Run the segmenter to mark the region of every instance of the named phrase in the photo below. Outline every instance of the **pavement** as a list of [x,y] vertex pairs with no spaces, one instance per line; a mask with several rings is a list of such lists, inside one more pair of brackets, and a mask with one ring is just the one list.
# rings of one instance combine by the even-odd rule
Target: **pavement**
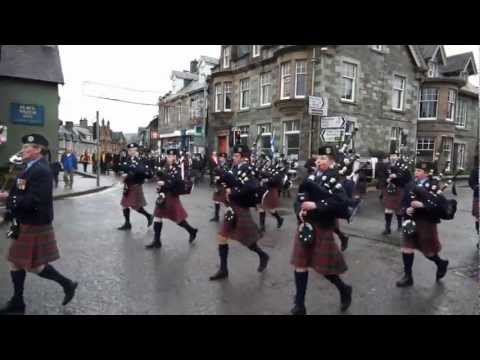
[[[267,232],[259,244],[272,257],[268,267],[262,275],[257,272],[258,256],[234,241],[230,242],[229,266],[230,276],[226,281],[210,282],[207,278],[217,270],[218,262],[216,235],[220,225],[208,221],[213,214],[212,191],[205,181],[190,195],[181,197],[192,226],[199,228],[197,240],[190,246],[186,231],[169,221],[165,221],[162,234],[163,247],[156,251],[148,251],[143,247],[153,240],[153,228],[147,228],[146,218],[133,211],[131,217],[133,230],[126,232],[116,230],[123,222],[120,204],[122,186],[113,186],[101,192],[65,198],[54,202],[56,236],[62,257],[53,264],[61,272],[79,282],[78,294],[66,308],[61,306],[63,295],[59,285],[33,275],[28,275],[25,288],[27,314],[111,315],[116,314],[167,314],[287,315],[292,305],[295,290],[292,267],[289,263],[296,223],[291,204],[294,199],[282,199],[282,212],[286,218],[282,229],[276,229],[274,217],[267,216]],[[451,266],[445,278],[439,283],[435,282],[435,265],[417,252],[413,271],[416,285],[406,289],[398,289],[394,284],[402,275],[402,261],[398,244],[399,234],[383,237],[383,212],[376,192],[370,190],[363,205],[352,224],[342,224],[342,229],[350,234],[350,244],[344,255],[350,270],[342,278],[353,287],[353,303],[345,315],[431,315],[454,314],[463,315],[479,313],[478,258],[473,220],[470,214],[471,190],[464,186],[458,186],[459,209],[455,220],[442,222],[439,227],[441,241],[444,247],[441,256],[449,259]],[[307,310],[309,315],[327,315],[340,314],[338,292],[326,279],[312,271],[310,275],[306,299]],[[6,262],[0,261],[0,303],[7,301],[11,294],[11,284]],[[144,186],[148,212],[152,212],[156,196],[154,182]],[[0,256],[5,257],[9,242],[4,239],[6,228],[0,229]],[[258,222],[258,215],[253,211],[254,219]]]

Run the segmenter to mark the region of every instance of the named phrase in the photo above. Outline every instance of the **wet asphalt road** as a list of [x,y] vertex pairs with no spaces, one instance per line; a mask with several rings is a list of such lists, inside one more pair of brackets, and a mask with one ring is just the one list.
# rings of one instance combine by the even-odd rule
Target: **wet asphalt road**
[[[145,217],[135,212],[131,216],[133,227],[132,232],[122,232],[115,229],[123,223],[120,205],[121,186],[104,192],[56,201],[54,226],[62,258],[54,263],[58,269],[80,283],[75,299],[64,309],[60,304],[63,297],[61,288],[56,284],[33,275],[27,275],[25,295],[28,314],[103,314],[239,314],[288,314],[294,295],[293,269],[289,263],[296,222],[288,198],[284,201],[283,210],[286,220],[281,230],[276,229],[274,218],[267,216],[267,233],[259,243],[271,256],[270,264],[263,274],[257,274],[258,256],[234,241],[230,241],[229,276],[227,281],[211,282],[207,278],[216,271],[218,262],[216,234],[219,225],[208,222],[212,215],[211,188],[202,184],[192,195],[183,197],[183,203],[189,214],[188,222],[200,229],[196,242],[189,246],[187,232],[167,220],[164,224],[162,236],[163,246],[160,251],[146,251],[143,246],[153,239],[153,227],[147,229]],[[479,301],[478,272],[478,256],[471,212],[471,190],[460,185],[458,198],[460,206],[455,220],[442,223],[439,228],[444,249],[441,256],[450,259],[451,269],[441,283],[435,283],[435,265],[417,252],[414,267],[415,286],[407,289],[397,289],[394,282],[402,276],[402,264],[398,244],[399,234],[395,233],[388,237],[380,235],[383,228],[383,212],[376,193],[369,192],[365,203],[352,224],[341,226],[347,233],[352,234],[349,247],[345,254],[349,269],[343,279],[354,287],[352,305],[346,314],[419,314],[477,314]],[[339,314],[339,296],[335,288],[323,277],[311,272],[306,301],[308,313],[322,315]],[[0,261],[0,302],[5,302],[11,295],[10,279],[6,263]],[[147,211],[153,211],[155,193],[153,184],[146,184]],[[0,252],[4,258],[8,244],[4,234],[7,229],[2,226],[0,236]]]

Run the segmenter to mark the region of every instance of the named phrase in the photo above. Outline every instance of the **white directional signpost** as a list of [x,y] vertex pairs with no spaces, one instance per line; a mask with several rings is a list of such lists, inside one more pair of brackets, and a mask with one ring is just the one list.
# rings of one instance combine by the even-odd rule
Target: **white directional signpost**
[[328,98],[324,97],[309,96],[309,114],[312,115],[327,116],[328,114]]
[[339,142],[343,140],[344,133],[344,129],[321,129],[320,137],[321,137],[322,142],[326,143],[333,142]]
[[346,122],[344,118],[340,116],[336,116],[338,117],[322,117],[321,120],[321,128],[324,129],[345,129]]

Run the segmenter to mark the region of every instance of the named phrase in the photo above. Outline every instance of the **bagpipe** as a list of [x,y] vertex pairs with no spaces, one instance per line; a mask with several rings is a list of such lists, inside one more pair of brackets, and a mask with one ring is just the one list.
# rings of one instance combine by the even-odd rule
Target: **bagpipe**
[[[22,150],[13,155],[9,159],[9,170],[7,175],[6,175],[0,191],[2,192],[5,191],[10,179],[11,179],[15,172],[20,166],[24,165],[22,158]],[[11,223],[9,228],[6,234],[7,238],[14,240],[18,238],[20,229],[19,230],[19,225],[11,210],[10,210],[7,205],[7,209],[4,217],[4,221]]]
[[[160,207],[164,207],[166,202],[166,192],[169,192],[177,196],[191,194],[193,187],[193,182],[189,179],[185,179],[185,175],[183,166],[182,161],[179,165],[175,163],[173,166],[167,169],[166,167],[160,167],[156,169],[156,176],[159,182],[162,181],[164,185],[158,185],[156,190],[158,194],[156,201],[156,205]],[[166,185],[169,180],[175,180],[173,188],[166,189]]]
[[[444,171],[435,176],[438,159],[435,163],[434,169],[430,170],[427,180],[421,185],[415,185],[409,194],[410,201],[418,201],[423,203],[430,219],[435,222],[441,219],[444,220],[452,220],[455,216],[457,208],[457,201],[454,199],[447,199],[444,195],[445,190],[452,184],[452,193],[456,196],[456,191],[454,191],[455,180],[459,173],[458,171],[453,178],[442,184],[442,180],[446,169],[449,163],[447,162]],[[403,229],[402,230],[407,237],[415,239],[416,233],[416,224],[412,216],[406,215],[406,219],[402,225]]]
[[393,194],[397,193],[399,187],[404,187],[407,183],[411,181],[412,177],[410,170],[412,166],[416,161],[406,156],[401,156],[400,159],[395,162],[387,171],[388,175],[387,180],[386,192],[389,194]]

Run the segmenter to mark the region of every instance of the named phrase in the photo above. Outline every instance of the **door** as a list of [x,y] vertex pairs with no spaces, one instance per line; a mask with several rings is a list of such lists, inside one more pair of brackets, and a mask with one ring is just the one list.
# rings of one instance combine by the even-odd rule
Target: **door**
[[228,147],[227,136],[218,136],[218,152],[228,153]]

